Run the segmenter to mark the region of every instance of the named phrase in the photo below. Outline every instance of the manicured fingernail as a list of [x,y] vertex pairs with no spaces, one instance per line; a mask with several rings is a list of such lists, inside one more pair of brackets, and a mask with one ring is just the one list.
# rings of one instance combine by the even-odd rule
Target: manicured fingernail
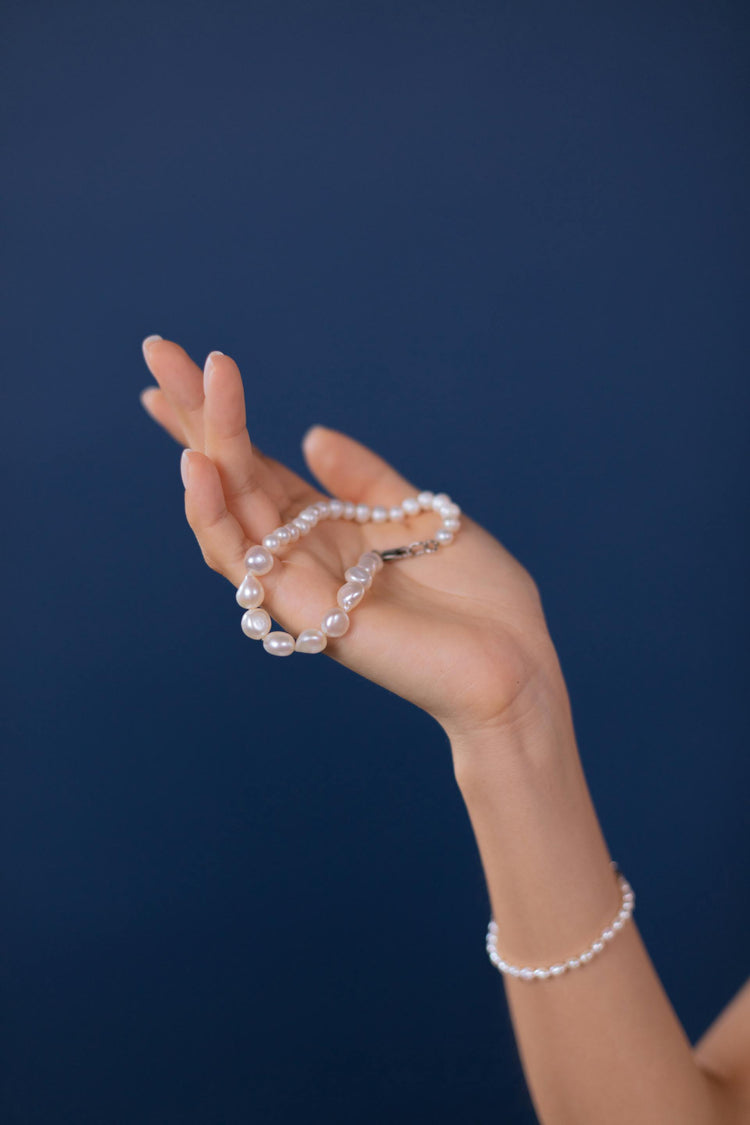
[[204,394],[208,392],[208,387],[211,375],[213,371],[214,363],[214,357],[221,356],[225,353],[214,349],[207,357],[204,366]]
[[312,439],[314,434],[319,431],[324,432],[327,428],[319,424],[314,424],[308,428],[303,437],[302,442],[303,447]]
[[150,386],[148,386],[141,391],[139,396],[141,403],[146,410],[150,413],[147,399],[150,392],[157,388]]
[[188,448],[183,450],[181,457],[180,467],[183,484],[186,490],[189,483],[190,465],[189,453],[193,451]]
[[143,339],[142,344],[142,351],[146,354],[150,344],[158,340],[160,340],[163,338],[157,334],[153,334]]

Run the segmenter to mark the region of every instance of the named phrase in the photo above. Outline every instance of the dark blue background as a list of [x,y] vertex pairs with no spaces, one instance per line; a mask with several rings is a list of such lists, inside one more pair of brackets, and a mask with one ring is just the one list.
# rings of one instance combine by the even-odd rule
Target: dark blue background
[[232,1125],[236,1123],[533,1121],[498,977],[483,951],[489,902],[443,731],[416,708],[329,660],[271,661],[240,635],[230,584],[205,568],[183,514],[178,448],[141,410],[141,337],[156,332],[181,342],[200,363],[216,347],[237,358],[248,386],[250,433],[261,447],[305,472],[300,437],[313,421],[343,428],[380,451],[420,487],[446,490],[514,552],[536,577],[569,686],[584,764],[610,848],[637,889],[639,927],[687,1032],[695,1040],[747,975],[747,419],[746,5],[658,0],[636,3],[47,3],[5,4],[0,88],[4,139],[4,493],[7,500],[3,888],[4,1120],[15,1125]]

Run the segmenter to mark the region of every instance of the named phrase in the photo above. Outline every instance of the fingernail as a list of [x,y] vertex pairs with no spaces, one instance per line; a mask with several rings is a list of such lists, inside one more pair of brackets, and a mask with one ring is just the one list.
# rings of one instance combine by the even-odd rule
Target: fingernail
[[208,387],[214,364],[214,357],[223,355],[224,353],[214,349],[207,357],[204,366],[204,394],[207,393]]
[[151,391],[156,389],[151,386],[145,388],[141,391],[139,396],[141,403],[146,410],[150,412],[147,403],[147,396]]
[[312,424],[305,433],[302,440],[302,444],[306,445],[312,436],[317,431],[324,431],[328,428],[318,424]]
[[184,487],[187,489],[189,483],[190,465],[189,454],[193,450],[189,448],[185,448],[182,453],[180,463],[181,476]]
[[142,350],[145,355],[150,344],[158,340],[160,340],[163,338],[157,334],[153,334],[143,339],[142,344]]

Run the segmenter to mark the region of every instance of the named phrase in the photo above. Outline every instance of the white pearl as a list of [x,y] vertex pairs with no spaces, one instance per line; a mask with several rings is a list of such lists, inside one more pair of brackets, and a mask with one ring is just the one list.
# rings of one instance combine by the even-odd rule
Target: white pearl
[[290,533],[284,525],[275,530],[274,534],[279,542],[279,543],[286,544],[292,539]]
[[344,576],[348,583],[362,583],[368,589],[372,583],[373,578],[372,574],[363,567],[355,565],[347,569]]
[[294,526],[298,529],[301,535],[307,534],[310,529],[310,523],[299,516],[292,521]]
[[422,510],[432,510],[433,501],[434,499],[434,493],[430,491],[423,491],[418,494],[417,499]]
[[614,938],[615,934],[612,929],[607,929],[603,931],[601,937],[603,942],[609,942]]
[[371,521],[371,509],[369,505],[362,503],[356,505],[356,513],[355,517],[357,521],[362,523]]
[[434,495],[432,505],[434,510],[439,511],[443,506],[452,502],[451,497],[445,492]]
[[565,972],[566,964],[558,963],[551,966],[549,972],[554,976],[558,976]]
[[458,518],[449,517],[442,520],[442,527],[446,530],[457,532],[461,526],[461,522]]
[[396,522],[404,521],[405,515],[403,508],[399,506],[394,506],[389,509],[389,520]]
[[315,526],[319,521],[319,516],[317,510],[313,507],[308,507],[300,513],[300,518],[308,522],[311,526]]
[[530,967],[524,967],[520,969],[519,976],[525,980],[529,980],[533,978],[534,972]]
[[355,518],[357,508],[356,504],[350,501],[344,502],[344,510],[342,514],[342,518],[350,520]]
[[270,617],[266,610],[262,608],[253,608],[246,611],[243,615],[241,621],[241,626],[244,634],[252,639],[261,639],[270,631],[272,622]]
[[581,954],[579,959],[581,963],[585,964],[592,960],[593,954],[590,950],[588,950]]
[[572,958],[567,961],[568,968],[573,969],[580,967],[580,960],[577,958]]
[[508,966],[508,974],[513,977],[520,977],[521,971],[518,967],[514,966]]
[[273,655],[282,656],[286,656],[290,655],[294,652],[295,644],[294,638],[288,633],[281,631],[274,631],[265,635],[263,639],[263,645],[265,650]]
[[344,502],[338,499],[332,499],[329,503],[330,515],[332,519],[340,519],[344,510]]
[[461,509],[457,504],[450,502],[440,506],[439,511],[443,518],[458,518],[461,514]]
[[604,945],[601,941],[597,941],[592,944],[591,949],[593,953],[600,953],[604,949]]
[[373,573],[381,570],[384,564],[383,560],[377,552],[373,551],[369,551],[362,554],[358,560],[357,565]]
[[239,605],[245,609],[254,608],[260,605],[264,597],[264,588],[258,580],[253,574],[248,573],[238,588],[236,594],[236,600]]
[[498,968],[503,972],[508,972],[510,967],[504,960],[500,959],[498,962]]
[[624,921],[619,916],[613,921],[612,926],[612,930],[618,931],[623,928]]
[[319,629],[310,628],[302,631],[297,638],[295,645],[295,650],[304,653],[318,653],[324,650],[327,644],[327,636]]
[[320,518],[327,518],[330,514],[330,506],[328,501],[318,501],[314,506],[319,514]]
[[337,594],[337,601],[340,607],[347,612],[351,611],[362,599],[365,593],[365,588],[363,584],[359,582],[347,582],[338,589]]
[[267,573],[272,569],[275,560],[271,552],[261,545],[254,545],[247,553],[245,557],[245,563],[246,569],[256,575],[263,575]]
[[300,531],[293,523],[285,524],[286,529],[289,533],[292,541],[297,541],[300,537]]
[[274,533],[271,533],[263,537],[262,544],[268,551],[273,551],[279,547],[280,545],[279,541]]
[[453,539],[453,532],[442,527],[435,532],[434,537],[437,542],[444,545],[451,543]]
[[388,509],[382,506],[376,506],[372,508],[372,521],[375,523],[381,523],[387,520],[388,516]]
[[546,979],[549,977],[551,970],[543,968],[539,968],[534,971],[534,978],[539,979]]
[[325,614],[320,627],[323,633],[331,637],[339,637],[345,634],[349,627],[350,623],[350,619],[344,610],[340,607],[336,607],[331,609]]
[[416,497],[408,497],[403,501],[401,506],[407,515],[417,515],[421,510],[420,503]]

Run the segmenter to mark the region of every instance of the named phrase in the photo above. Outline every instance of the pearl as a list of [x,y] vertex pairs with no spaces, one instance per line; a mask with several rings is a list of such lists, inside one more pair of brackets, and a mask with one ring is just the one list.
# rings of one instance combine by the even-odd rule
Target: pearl
[[461,527],[460,519],[450,517],[449,518],[443,519],[442,526],[445,529],[456,533]]
[[330,514],[330,506],[328,501],[318,501],[314,506],[318,513],[321,518],[327,518]]
[[264,636],[263,641],[264,649],[271,654],[279,656],[286,656],[290,655],[294,652],[295,644],[294,638],[288,632],[278,631],[273,631]]
[[267,550],[272,551],[278,548],[280,544],[279,541],[274,533],[271,533],[263,537],[262,544]]
[[338,499],[332,499],[329,503],[330,515],[332,519],[340,519],[344,510],[344,502]]
[[521,978],[525,980],[529,980],[533,978],[534,972],[530,967],[522,967],[519,974]]
[[439,511],[441,507],[452,502],[451,497],[446,493],[439,493],[433,496],[433,503],[432,501],[433,510]]
[[350,520],[355,518],[357,506],[351,501],[347,501],[344,505],[344,510],[342,514],[344,519]]
[[533,971],[534,978],[539,979],[547,979],[552,971],[545,968],[539,968]]
[[580,967],[580,960],[577,958],[572,958],[568,960],[567,965],[569,969],[574,969]]
[[598,953],[604,949],[604,945],[601,941],[597,941],[592,944],[591,949],[593,953]]
[[273,534],[275,535],[280,544],[286,544],[291,540],[291,536],[288,530],[285,526],[278,527]]
[[402,508],[407,515],[417,515],[421,510],[420,503],[416,497],[410,497],[402,501]]
[[358,560],[358,565],[368,570],[373,574],[382,569],[384,562],[380,555],[374,551],[369,551],[362,554]]
[[612,930],[618,931],[622,928],[624,923],[623,918],[622,920],[618,914],[618,917],[613,921],[612,926]]
[[311,526],[309,522],[305,520],[300,517],[297,517],[292,521],[294,526],[298,529],[301,535],[307,534]]
[[330,637],[339,637],[345,634],[349,628],[350,620],[346,612],[338,606],[329,610],[322,619],[320,627],[323,633]]
[[433,505],[434,493],[430,491],[423,491],[418,494],[417,499],[422,510],[431,510]]
[[365,588],[369,588],[372,583],[373,577],[371,573],[363,567],[355,565],[347,569],[344,576],[348,583],[360,583],[364,584]]
[[264,596],[264,588],[253,574],[246,574],[236,593],[236,599],[238,604],[245,609],[258,607],[263,600]]
[[580,955],[580,959],[581,963],[587,963],[591,961],[593,957],[593,954],[589,949]]
[[609,942],[614,938],[615,934],[614,930],[610,929],[605,929],[602,934],[601,938],[603,942]]
[[365,592],[365,588],[363,584],[359,582],[347,582],[338,589],[337,594],[337,602],[342,609],[348,612],[356,606],[363,599]]
[[371,509],[369,505],[362,503],[356,505],[356,511],[355,515],[356,521],[362,523],[370,521],[371,517]]
[[442,527],[437,531],[435,532],[434,537],[437,542],[443,545],[449,544],[453,539],[453,532]]
[[458,518],[461,514],[461,509],[457,504],[451,502],[441,505],[439,512],[443,518]]
[[272,569],[275,560],[271,552],[261,545],[254,545],[247,553],[245,557],[245,565],[247,570],[257,575],[263,575],[267,573]]
[[558,963],[551,966],[549,972],[554,976],[558,976],[565,972],[566,964]]
[[285,529],[289,534],[291,540],[294,541],[298,540],[300,536],[300,532],[298,528],[292,523],[285,525]]
[[404,521],[405,515],[403,508],[399,506],[394,506],[389,509],[389,520],[396,522]]
[[314,507],[309,507],[300,512],[300,518],[308,522],[311,526],[315,526],[319,521],[319,515],[317,511]]
[[508,973],[513,977],[519,977],[522,971],[517,967],[513,966],[508,966]]
[[270,631],[272,622],[270,617],[266,610],[259,608],[253,608],[247,610],[243,615],[241,621],[241,626],[244,634],[252,639],[261,639]]
[[381,523],[386,521],[388,517],[388,509],[383,506],[374,506],[372,509],[372,521],[375,523]]
[[305,653],[318,653],[324,650],[327,644],[327,638],[323,631],[319,629],[310,628],[302,631],[297,638],[295,645],[295,651]]

